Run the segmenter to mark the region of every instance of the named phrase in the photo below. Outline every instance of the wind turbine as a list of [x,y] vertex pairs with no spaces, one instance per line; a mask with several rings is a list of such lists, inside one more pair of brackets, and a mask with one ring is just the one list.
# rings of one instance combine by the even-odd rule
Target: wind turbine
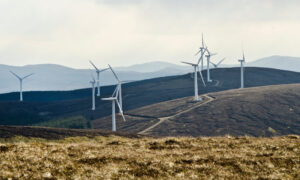
[[244,50],[243,53],[243,59],[241,59],[237,60],[240,62],[241,66],[240,65],[241,69],[241,88],[244,88],[244,67],[245,59]]
[[212,62],[209,62],[215,67],[213,68],[218,68],[219,66],[226,58],[224,58],[221,60],[216,64]]
[[100,73],[108,69],[108,68],[100,70],[98,69],[92,61],[89,61],[91,65],[95,68],[97,75],[97,96],[100,96]]
[[210,66],[209,68],[210,60],[211,56],[217,55],[217,53],[212,53],[209,51],[207,47],[206,46],[206,50],[208,54],[206,55],[207,61],[207,82],[212,82],[212,80],[210,78]]
[[[199,101],[202,100],[202,99],[198,97],[198,87],[197,72],[197,67],[201,78],[204,85],[205,87],[206,85],[203,78],[202,74],[199,67],[199,64],[201,57],[200,57],[197,64],[186,62],[182,62],[182,63],[190,65],[194,67],[194,99],[195,101]],[[205,51],[203,51],[202,53],[201,51],[201,56],[203,56]]]
[[120,80],[115,72],[112,67],[108,64],[108,65],[117,81],[118,81],[117,87],[113,95],[114,95],[117,90],[118,92],[117,91],[118,95],[120,107],[120,112],[123,111],[122,100],[122,83],[128,82],[126,81],[122,81]]
[[92,109],[94,112],[95,108],[95,85],[96,81],[93,75],[92,76],[92,81],[90,81],[90,82],[92,86]]
[[35,73],[32,73],[26,76],[22,77],[22,78],[15,73],[11,71],[10,71],[13,75],[19,79],[20,83],[20,100],[22,103],[23,99],[23,95],[22,88],[23,80],[28,77],[34,74]]
[[106,98],[102,98],[102,100],[111,101],[112,103],[112,131],[116,131],[116,122],[115,109],[115,105],[116,103],[120,111],[120,113],[124,121],[126,121],[126,120],[123,113],[122,109],[119,102],[118,103],[119,87],[121,87],[117,85],[117,86],[113,95],[111,96],[113,97]]
[[203,71],[204,67],[203,55],[202,54],[204,54],[206,50],[204,43],[203,32],[202,35],[202,45],[199,49],[199,50],[195,55],[195,56],[199,54],[201,52],[201,57],[200,55],[199,61],[201,61],[201,71]]

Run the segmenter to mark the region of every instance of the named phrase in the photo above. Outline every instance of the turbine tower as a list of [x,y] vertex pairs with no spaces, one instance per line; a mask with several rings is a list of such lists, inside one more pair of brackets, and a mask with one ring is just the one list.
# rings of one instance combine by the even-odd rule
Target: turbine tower
[[215,67],[213,68],[218,68],[219,66],[226,58],[224,58],[221,60],[216,64],[212,62],[209,62]]
[[100,73],[108,69],[108,68],[100,70],[101,69],[98,69],[92,61],[89,61],[91,65],[95,68],[97,75],[97,96],[100,96],[101,95],[100,90]]
[[[201,57],[200,57],[197,64],[187,62],[183,62],[181,63],[187,64],[193,66],[194,70],[194,99],[195,101],[199,101],[203,99],[199,98],[198,93],[198,86],[197,73],[197,69],[198,69],[200,76],[202,80],[204,86],[206,86],[206,85],[203,78],[200,68],[199,69],[199,64]],[[201,56],[203,56],[205,51],[202,51],[201,54]]]
[[94,112],[95,108],[95,85],[96,81],[93,75],[92,77],[92,81],[90,81],[90,82],[92,86],[92,109]]
[[206,46],[206,50],[208,54],[206,55],[207,61],[207,82],[212,82],[212,80],[210,78],[210,65],[209,67],[210,62],[210,58],[218,53],[210,53],[210,52],[207,48]]
[[112,103],[112,131],[116,132],[116,123],[115,108],[116,103],[120,111],[120,113],[124,121],[126,121],[126,119],[125,118],[119,102],[118,103],[119,87],[121,87],[117,85],[117,86],[113,95],[111,96],[113,97],[106,98],[102,98],[102,100],[111,101]]
[[243,59],[239,59],[238,61],[240,62],[241,66],[240,65],[241,69],[241,87],[239,88],[244,88],[244,66],[245,60],[244,51],[243,53]]
[[28,77],[34,74],[35,73],[28,74],[30,75],[25,76],[22,78],[15,73],[11,71],[10,71],[13,75],[19,79],[20,83],[20,102],[24,101],[23,100],[23,91],[22,93],[23,89],[22,91],[23,80]]

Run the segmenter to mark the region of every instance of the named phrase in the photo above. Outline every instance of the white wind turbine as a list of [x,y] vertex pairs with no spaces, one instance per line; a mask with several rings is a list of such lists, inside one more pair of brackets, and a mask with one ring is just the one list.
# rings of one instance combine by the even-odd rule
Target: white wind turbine
[[[198,93],[198,86],[197,73],[197,69],[198,69],[200,76],[202,80],[204,86],[206,86],[206,84],[205,83],[201,72],[199,66],[200,61],[202,57],[200,57],[197,63],[197,64],[186,62],[182,62],[182,63],[190,65],[194,67],[194,99],[195,101],[199,101],[203,99],[199,98]],[[205,52],[206,51],[202,51],[201,54],[201,56],[203,56]]]
[[122,83],[131,82],[129,81],[122,81],[120,80],[115,72],[112,67],[108,64],[108,65],[117,81],[118,81],[117,87],[113,95],[115,94],[116,90],[118,91],[118,95],[120,107],[120,112],[123,111],[122,95]]
[[92,86],[92,109],[94,112],[95,108],[95,85],[96,81],[93,75],[92,76],[92,81],[90,81],[90,82]]
[[201,51],[201,55],[199,59],[201,62],[201,71],[203,71],[204,67],[204,62],[202,53],[203,54],[204,54],[206,50],[204,43],[203,32],[202,35],[202,45],[199,49],[199,50],[195,55],[195,56],[199,54]]
[[96,80],[97,84],[97,96],[100,96],[101,95],[100,90],[100,73],[108,69],[108,68],[100,70],[98,69],[92,61],[89,61],[94,68],[95,68],[97,75],[97,82]]
[[213,68],[218,68],[219,66],[226,58],[224,58],[221,60],[216,64],[212,62],[209,62],[215,67]]
[[22,78],[15,73],[11,71],[10,71],[13,75],[19,79],[20,83],[20,100],[22,103],[23,99],[23,89],[22,91],[23,80],[28,77],[34,74],[35,73],[32,73],[26,76],[22,77]]
[[240,65],[241,71],[241,88],[244,88],[244,65],[245,61],[244,50],[243,53],[243,59],[239,59],[238,61],[240,62],[241,66]]
[[207,61],[207,82],[212,82],[212,80],[210,78],[210,65],[209,67],[210,62],[210,58],[215,55],[217,55],[217,53],[212,53],[209,51],[207,47],[206,46],[206,50],[208,54],[206,55]]
[[124,121],[126,121],[126,120],[123,113],[122,109],[118,100],[119,90],[120,85],[119,87],[118,84],[113,95],[111,96],[113,97],[106,98],[102,98],[102,100],[111,101],[112,101],[112,131],[116,131],[116,120],[115,105],[117,104],[118,107],[120,111],[120,113]]

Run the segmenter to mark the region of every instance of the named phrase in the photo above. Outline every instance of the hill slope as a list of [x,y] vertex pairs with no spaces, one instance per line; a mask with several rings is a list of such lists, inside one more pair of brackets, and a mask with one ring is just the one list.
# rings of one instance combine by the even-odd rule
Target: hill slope
[[271,56],[265,58],[259,59],[253,62],[247,63],[246,62],[246,66],[259,67],[275,68],[276,69],[287,70],[291,71],[300,72],[300,58],[296,57],[282,56]]
[[[24,93],[24,98],[25,102],[21,103],[17,102],[19,93],[0,94],[0,124],[13,125],[28,125],[61,117],[83,116],[88,120],[92,120],[107,116],[111,114],[111,103],[105,101],[101,101],[100,98],[96,98],[96,111],[91,111],[91,89],[82,89],[82,90],[59,92],[28,92]],[[125,84],[123,86],[123,96],[124,110],[126,111],[157,103],[193,95],[193,80],[190,73],[185,75],[166,77],[146,80]],[[246,68],[246,87],[250,87],[288,83],[300,83],[300,73],[261,68]],[[208,83],[206,88],[203,87],[199,80],[199,93],[202,94],[210,92],[216,92],[231,89],[238,88],[240,82],[239,77],[239,68],[226,68],[222,69],[213,69],[211,75],[214,82]],[[114,86],[107,86],[102,88],[103,97],[111,96]],[[206,77],[206,71],[204,71],[204,77]]]
[[[127,122],[122,122],[120,116],[117,127],[121,131],[126,131],[159,136],[219,136],[228,134],[236,136],[246,135],[257,136],[268,136],[294,134],[300,134],[300,84],[292,84],[290,85],[283,85],[259,87],[244,89],[229,90],[216,93],[210,93],[202,97],[205,99],[201,102],[193,102],[191,97],[183,98],[151,105],[126,112]],[[110,117],[104,118],[92,121],[94,128],[109,129],[111,126]]]

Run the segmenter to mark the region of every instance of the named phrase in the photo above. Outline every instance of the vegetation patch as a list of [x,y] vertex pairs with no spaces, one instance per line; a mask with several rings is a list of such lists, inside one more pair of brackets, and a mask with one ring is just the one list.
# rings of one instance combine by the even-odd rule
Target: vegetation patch
[[87,119],[82,116],[75,116],[73,117],[69,117],[56,119],[48,121],[41,122],[36,124],[34,124],[34,126],[51,127],[60,128],[64,128],[81,129],[86,129],[91,127],[90,123]]

